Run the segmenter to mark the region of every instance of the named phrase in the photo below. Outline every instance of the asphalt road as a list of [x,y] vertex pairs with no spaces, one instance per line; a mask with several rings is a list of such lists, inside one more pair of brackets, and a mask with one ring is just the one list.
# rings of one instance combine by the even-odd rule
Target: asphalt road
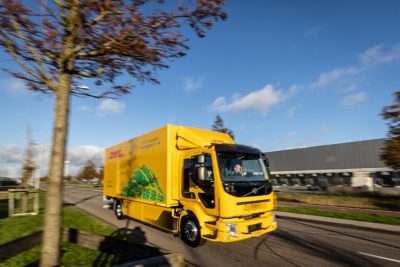
[[398,235],[369,231],[298,221],[291,219],[279,219],[279,230],[271,234],[235,243],[224,243],[206,242],[202,247],[194,248],[186,246],[179,238],[172,235],[130,220],[118,221],[110,210],[102,209],[102,194],[98,192],[66,187],[65,192],[65,201],[75,205],[119,228],[132,228],[137,235],[137,241],[167,249],[172,252],[183,254],[186,260],[195,266],[299,266],[400,266],[400,236]]

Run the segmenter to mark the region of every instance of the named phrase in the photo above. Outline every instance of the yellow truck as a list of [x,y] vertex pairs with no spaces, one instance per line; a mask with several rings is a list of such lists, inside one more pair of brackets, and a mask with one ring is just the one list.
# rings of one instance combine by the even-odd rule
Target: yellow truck
[[276,197],[269,179],[268,162],[259,149],[235,144],[230,136],[220,132],[174,125],[167,125],[159,129],[106,149],[105,156],[103,188],[105,198],[109,200],[118,219],[127,218],[134,219],[178,235],[187,244],[194,247],[199,245],[204,240],[224,242],[232,242],[258,236],[273,231],[277,228],[277,222],[272,211],[276,209]]

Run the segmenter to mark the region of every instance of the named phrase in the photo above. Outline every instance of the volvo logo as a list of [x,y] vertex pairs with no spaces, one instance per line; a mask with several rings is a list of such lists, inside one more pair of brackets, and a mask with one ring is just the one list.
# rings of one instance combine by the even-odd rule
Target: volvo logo
[[242,196],[247,196],[253,194],[257,194],[257,192],[261,189],[265,187],[265,185],[262,186],[257,188],[253,188],[250,192]]

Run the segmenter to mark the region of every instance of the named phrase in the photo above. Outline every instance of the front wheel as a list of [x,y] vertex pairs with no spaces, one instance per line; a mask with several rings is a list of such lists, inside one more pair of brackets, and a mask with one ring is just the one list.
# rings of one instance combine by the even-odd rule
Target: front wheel
[[203,243],[201,238],[200,227],[198,221],[194,215],[190,214],[188,214],[182,218],[180,230],[180,235],[182,240],[188,245],[192,247],[196,247]]
[[120,220],[121,220],[125,218],[125,217],[122,210],[122,200],[118,199],[117,198],[114,209],[115,215],[119,221]]

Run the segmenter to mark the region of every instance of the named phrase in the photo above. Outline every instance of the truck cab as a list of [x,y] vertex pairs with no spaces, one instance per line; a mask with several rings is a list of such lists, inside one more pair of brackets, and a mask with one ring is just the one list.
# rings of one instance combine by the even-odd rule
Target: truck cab
[[259,150],[248,146],[232,144],[217,144],[209,147],[194,149],[182,153],[182,169],[180,202],[182,206],[183,215],[180,221],[181,238],[189,245],[196,246],[201,242],[201,238],[215,241],[228,242],[237,241],[251,237],[258,236],[276,229],[277,225],[275,218],[272,212],[276,207],[276,197],[270,181],[267,168],[268,162]]

